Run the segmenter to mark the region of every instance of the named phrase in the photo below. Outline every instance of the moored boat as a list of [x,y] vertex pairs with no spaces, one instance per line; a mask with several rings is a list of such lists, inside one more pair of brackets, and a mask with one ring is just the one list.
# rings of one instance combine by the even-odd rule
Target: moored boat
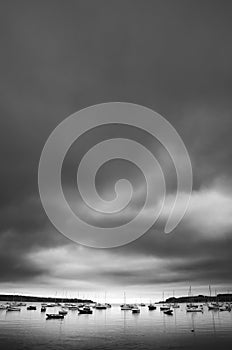
[[49,307],[53,307],[57,306],[56,303],[49,303],[45,306]]
[[221,306],[217,303],[212,303],[208,305],[208,310],[219,311],[220,307]]
[[219,311],[231,311],[231,307],[230,304],[225,304],[219,307]]
[[58,314],[46,314],[48,320],[49,319],[63,319],[64,317],[64,315]]
[[132,313],[140,313],[140,310],[136,304],[132,309]]
[[100,310],[102,310],[107,309],[107,305],[105,304],[97,303],[95,307],[95,309]]
[[149,311],[156,310],[156,306],[153,304],[151,302],[148,306]]
[[68,305],[68,309],[73,311],[78,310],[79,307],[76,305],[70,305],[69,307]]
[[67,315],[68,311],[63,309],[59,311],[59,314],[62,315]]
[[165,305],[161,306],[160,307],[160,311],[166,311],[170,310],[170,306],[168,305],[165,306]]
[[88,305],[84,306],[80,308],[79,309],[79,314],[92,314],[93,312],[90,307],[91,306],[86,306]]
[[22,302],[18,302],[14,305],[19,307],[22,306],[26,306],[27,304]]
[[5,310],[10,311],[21,311],[21,308],[19,307],[14,307],[10,306]]
[[35,310],[38,308],[34,305],[31,305],[27,307],[27,310]]
[[193,308],[197,309],[198,307],[198,305],[191,303],[189,304],[187,304],[187,308],[190,308],[195,309]]
[[170,310],[166,310],[162,311],[165,313],[163,314],[169,315],[173,315],[173,310],[169,309]]
[[186,312],[199,312],[203,313],[203,307],[187,306],[186,308]]
[[134,307],[132,305],[128,304],[122,304],[121,307],[122,312],[123,311],[127,311],[132,309]]

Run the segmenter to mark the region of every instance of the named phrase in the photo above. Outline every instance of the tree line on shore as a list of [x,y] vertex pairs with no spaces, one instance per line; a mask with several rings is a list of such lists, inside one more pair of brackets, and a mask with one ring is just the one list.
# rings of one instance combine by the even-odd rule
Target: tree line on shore
[[211,302],[232,302],[232,294],[231,294],[227,293],[229,294],[218,294],[215,296],[208,296],[204,295],[192,296],[174,297],[169,297],[171,298],[166,299],[165,303],[191,303],[198,302],[202,303]]
[[8,301],[13,302],[11,301],[30,302],[44,302],[69,303],[92,303],[93,301],[89,299],[71,298],[50,297],[40,297],[34,296],[16,295],[0,294],[0,300],[4,301]]

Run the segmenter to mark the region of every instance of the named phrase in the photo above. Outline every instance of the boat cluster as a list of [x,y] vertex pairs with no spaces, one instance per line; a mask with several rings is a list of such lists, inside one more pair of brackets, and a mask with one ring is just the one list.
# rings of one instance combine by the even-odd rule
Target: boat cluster
[[191,304],[187,304],[186,308],[186,312],[199,312],[203,313],[204,309],[203,310],[203,305],[201,305],[190,303]]
[[[190,303],[186,305],[186,312],[189,313],[198,313],[196,312],[203,313],[204,311],[204,306],[208,307],[208,310],[223,311],[231,311],[232,307],[232,305],[229,303],[218,303],[214,302],[210,304],[207,303],[203,305],[204,304],[198,304]],[[165,314],[172,315],[173,313],[173,309],[181,307],[180,306],[180,305],[176,303],[174,304],[165,304],[161,306],[160,305],[160,310],[164,312]]]
[[[101,310],[106,309],[111,307],[111,304],[107,303],[101,304],[103,303],[95,303],[91,305],[87,304],[83,304],[63,303],[42,303],[40,308],[41,312],[47,312],[47,308],[61,307],[61,311],[60,309],[57,313],[46,313],[47,319],[63,319],[65,315],[67,315],[69,310],[74,311],[78,311],[79,314],[92,314],[93,312],[93,307],[97,310]],[[13,302],[15,303],[9,303],[1,304],[0,306],[0,310],[13,311],[21,311],[21,306],[27,306],[27,311],[33,310],[37,310],[37,306],[35,305],[30,305],[28,306],[24,303],[17,303]]]
[[[232,305],[229,303],[213,303],[209,304],[205,304],[208,308],[208,310],[227,311],[231,311]],[[180,305],[176,303],[170,304],[169,304],[164,303],[159,306],[160,311],[167,315],[173,315],[174,308],[175,309],[180,308]],[[196,313],[198,312],[203,313],[204,311],[204,305],[199,304],[190,303],[186,305],[186,312],[190,313]],[[134,313],[140,313],[140,310],[137,304],[123,304],[122,303],[121,308],[122,311],[126,311],[131,310],[133,314]],[[155,310],[157,309],[157,305],[153,304],[155,303],[151,303],[147,306],[149,311]],[[140,306],[145,306],[145,304],[140,304]]]
[[231,311],[232,307],[232,303],[224,302],[226,303],[213,302],[209,304],[207,304],[208,308],[208,310],[223,311]]
[[[109,303],[78,304],[68,303],[42,303],[40,308],[41,312],[45,312],[48,319],[61,319],[68,314],[68,311],[78,311],[79,314],[93,314],[93,309],[100,310],[105,310],[112,307]],[[227,302],[222,303],[216,302],[201,304],[190,303],[186,305],[186,312],[196,313],[197,312],[204,313],[204,306],[208,308],[208,310],[221,311],[231,311],[232,307],[232,304]],[[21,311],[21,306],[27,306],[27,311],[34,310],[38,310],[36,305],[27,305],[21,302],[8,302],[4,304],[0,304],[0,310],[6,310],[7,312],[14,311]],[[120,306],[122,311],[130,311],[134,314],[140,314],[140,307],[144,307],[147,306],[143,303],[139,304],[129,304],[125,303]],[[173,315],[173,310],[180,307],[180,305],[176,303],[170,304],[164,303],[159,306],[160,311],[167,315]],[[56,313],[46,313],[48,308],[53,308],[56,307],[62,308]],[[156,310],[157,306],[154,302],[147,305],[149,311]]]
[[[83,304],[63,303],[65,304],[61,303],[59,304],[54,305],[56,306],[60,306],[61,308],[61,310],[57,313],[47,313],[47,319],[61,319],[68,314],[68,311],[78,311],[79,314],[92,314],[93,312],[92,308],[100,309],[106,309],[112,306],[109,304],[105,304],[95,303],[91,305],[87,304]],[[52,306],[49,304],[42,304],[41,308],[41,312],[42,312],[42,307],[45,308],[43,311],[46,311],[46,308]]]
[[209,312],[210,310],[219,311],[231,311],[232,307],[231,303],[224,302],[218,303],[220,302],[214,302],[210,303],[207,303],[203,305],[201,303],[201,305],[190,303],[192,304],[187,304],[186,311],[189,312],[204,312],[204,305],[208,308]]
[[[173,309],[181,307],[179,305],[175,303],[176,304],[164,304],[160,306],[160,311],[161,311],[165,314],[169,315],[173,315]],[[133,314],[134,313],[140,313],[140,310],[138,306],[137,304],[122,304],[121,306],[121,310],[124,311],[131,310]],[[157,309],[157,305],[155,303],[151,303],[147,305],[149,311],[152,311]],[[143,302],[139,306],[146,306]]]
[[[143,307],[147,306],[143,303],[139,304],[140,305],[139,306],[137,304],[129,304],[123,303],[125,304],[120,305],[122,311],[127,311],[129,310],[133,312],[131,313],[138,313],[136,314],[140,313],[140,308],[138,308],[140,307],[138,306]],[[155,304],[149,304],[148,307],[149,310],[155,310],[156,308]]]
[[21,311],[21,307],[24,306],[26,306],[26,303],[20,302],[8,302],[4,304],[1,304],[0,306],[0,310],[13,311]]
[[122,304],[121,306],[121,310],[123,311],[127,311],[129,310],[133,312],[131,313],[140,313],[140,309],[137,304]]
[[187,304],[186,311],[189,312],[203,312],[204,310],[204,305],[208,308],[209,312],[210,310],[219,311],[228,311],[230,312],[232,308],[232,304],[227,302],[220,302],[222,303],[217,302],[213,302],[211,303],[207,303],[203,305],[201,303],[201,305],[190,303],[192,304]]

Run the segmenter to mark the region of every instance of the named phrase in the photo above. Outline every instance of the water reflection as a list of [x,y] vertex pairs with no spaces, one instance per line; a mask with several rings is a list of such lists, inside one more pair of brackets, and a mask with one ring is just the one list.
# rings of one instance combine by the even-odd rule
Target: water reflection
[[[186,313],[185,305],[181,305],[181,308],[174,310],[173,316],[166,315],[157,308],[157,310],[149,311],[147,307],[142,307],[140,314],[134,314],[130,311],[121,311],[120,306],[114,306],[110,309],[104,310],[94,310],[92,315],[78,315],[78,311],[69,311],[67,316],[62,320],[46,320],[46,315],[40,312],[39,303],[36,311],[29,311],[23,306],[21,312],[7,312],[4,310],[0,310],[0,347],[3,349],[58,349],[91,349],[98,348],[103,350],[116,348],[126,350],[127,348],[134,349],[152,349],[156,348],[163,349],[171,348],[192,349],[205,349],[206,346],[212,349],[217,349],[232,346],[232,312],[222,312],[208,311],[206,307],[203,313]],[[56,307],[54,308],[49,308],[49,313],[57,312],[61,309]]]

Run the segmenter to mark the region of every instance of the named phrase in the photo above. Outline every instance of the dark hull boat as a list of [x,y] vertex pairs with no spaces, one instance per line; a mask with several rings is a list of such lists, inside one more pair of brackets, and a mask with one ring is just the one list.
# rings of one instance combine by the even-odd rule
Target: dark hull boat
[[170,307],[166,306],[161,306],[160,309],[160,311],[169,311],[170,309]]
[[107,309],[107,305],[105,304],[97,303],[99,304],[96,304],[95,308],[98,310],[103,310]]
[[173,310],[169,309],[169,310],[162,311],[165,313],[163,314],[169,315],[173,315]]
[[156,310],[156,306],[152,304],[148,305],[148,307],[149,311]]
[[41,312],[46,312],[46,307],[41,306],[43,307],[41,307]]
[[82,307],[84,308],[79,308],[79,314],[91,314],[94,312],[88,307]]
[[137,314],[140,313],[140,309],[136,306],[135,305],[132,309],[132,313],[136,314],[135,313]]
[[58,314],[46,314],[48,320],[49,319],[63,319],[64,317],[64,315]]
[[27,310],[36,310],[36,306],[32,305],[31,305],[27,307]]

